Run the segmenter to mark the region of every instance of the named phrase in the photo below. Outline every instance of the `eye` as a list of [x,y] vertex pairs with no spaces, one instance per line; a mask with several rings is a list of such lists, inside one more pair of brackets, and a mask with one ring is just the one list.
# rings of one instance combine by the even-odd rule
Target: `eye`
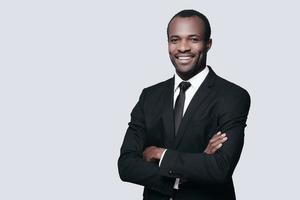
[[194,43],[196,43],[200,41],[198,38],[193,37],[192,39],[191,37],[191,41]]
[[176,44],[178,42],[178,38],[171,38],[170,41],[171,43]]

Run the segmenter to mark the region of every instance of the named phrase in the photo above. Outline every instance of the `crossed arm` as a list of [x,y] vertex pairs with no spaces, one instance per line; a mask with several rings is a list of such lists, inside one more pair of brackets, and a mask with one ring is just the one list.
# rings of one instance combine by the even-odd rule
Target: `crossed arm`
[[194,182],[211,183],[217,183],[226,181],[231,175],[238,161],[242,149],[244,136],[244,129],[250,104],[249,96],[245,95],[240,98],[227,100],[226,105],[221,104],[218,109],[220,129],[222,133],[226,132],[227,141],[223,144],[224,135],[220,134],[212,137],[207,147],[203,153],[185,153],[174,150],[167,150],[160,166],[150,160],[159,160],[164,149],[152,146],[145,149],[146,133],[143,104],[144,100],[143,92],[139,101],[131,113],[131,121],[127,130],[121,150],[121,154],[118,161],[118,167],[120,176],[123,181],[139,184],[165,195],[171,195],[173,191],[173,187],[175,178]]
[[[160,175],[160,170],[156,162],[158,160],[161,158],[162,153],[165,149],[159,147],[151,146],[144,150],[142,155],[134,150],[127,152],[121,149],[121,155],[118,162],[120,177],[124,181],[135,183],[149,188],[157,191],[165,195],[170,195],[172,194],[175,178],[171,178],[165,177]],[[210,140],[204,152],[204,153],[209,154],[214,154],[218,149],[222,147],[222,143],[224,143],[227,139],[226,134],[221,134],[221,132],[217,132]]]
[[[222,147],[222,145],[228,138],[226,137],[226,133],[223,133],[223,135],[220,131],[214,135],[209,141],[209,143],[206,148],[204,152],[204,153],[209,154],[214,154],[218,149]],[[159,161],[161,158],[163,153],[166,149],[154,146],[148,146],[143,152],[143,156],[144,160],[149,161]]]

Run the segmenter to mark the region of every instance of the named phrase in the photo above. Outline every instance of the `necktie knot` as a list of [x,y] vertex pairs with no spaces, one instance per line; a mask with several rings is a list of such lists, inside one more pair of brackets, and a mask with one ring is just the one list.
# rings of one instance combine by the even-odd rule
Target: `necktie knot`
[[190,82],[182,81],[179,85],[180,90],[184,92],[191,86],[191,83]]

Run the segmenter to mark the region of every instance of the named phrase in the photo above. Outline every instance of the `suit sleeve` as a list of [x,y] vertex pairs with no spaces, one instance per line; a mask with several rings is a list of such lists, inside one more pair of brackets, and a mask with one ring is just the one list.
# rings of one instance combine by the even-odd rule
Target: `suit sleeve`
[[143,160],[143,150],[145,149],[146,131],[145,119],[143,106],[145,98],[145,91],[144,89],[141,95],[139,101],[134,108],[131,114],[131,120],[128,125],[129,125],[121,148],[120,156],[118,160],[118,167],[120,178],[124,181],[133,183],[141,185],[158,192],[162,194],[170,196],[172,194],[174,179],[169,177],[161,176],[159,172],[159,167],[157,163],[149,162]]
[[250,95],[244,90],[238,97],[231,96],[222,98],[217,106],[218,126],[221,131],[226,133],[228,140],[223,145],[215,154],[197,153],[186,153],[168,149],[166,152],[160,166],[160,174],[167,177],[179,178],[188,182],[211,183],[223,183],[230,179],[240,157],[244,141],[244,130],[250,105]]

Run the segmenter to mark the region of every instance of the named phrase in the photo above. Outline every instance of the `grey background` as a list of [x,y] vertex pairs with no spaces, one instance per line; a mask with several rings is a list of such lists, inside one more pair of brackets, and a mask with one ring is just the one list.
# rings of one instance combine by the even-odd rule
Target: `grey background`
[[300,30],[298,20],[300,16],[297,1],[192,1],[77,1],[58,0],[46,1],[0,1],[0,200],[75,199],[142,199],[142,187],[136,185],[120,182],[117,171],[117,159],[131,110],[135,104],[142,89],[172,76],[174,72],[167,53],[166,26],[170,18],[181,9],[194,8],[206,14],[210,20],[212,27],[213,46],[209,53],[208,62],[218,74],[246,88],[251,95],[252,101],[243,153],[234,175],[237,198],[245,200],[256,199],[298,199],[299,161],[298,155],[299,133],[298,127],[299,101],[298,88]]

